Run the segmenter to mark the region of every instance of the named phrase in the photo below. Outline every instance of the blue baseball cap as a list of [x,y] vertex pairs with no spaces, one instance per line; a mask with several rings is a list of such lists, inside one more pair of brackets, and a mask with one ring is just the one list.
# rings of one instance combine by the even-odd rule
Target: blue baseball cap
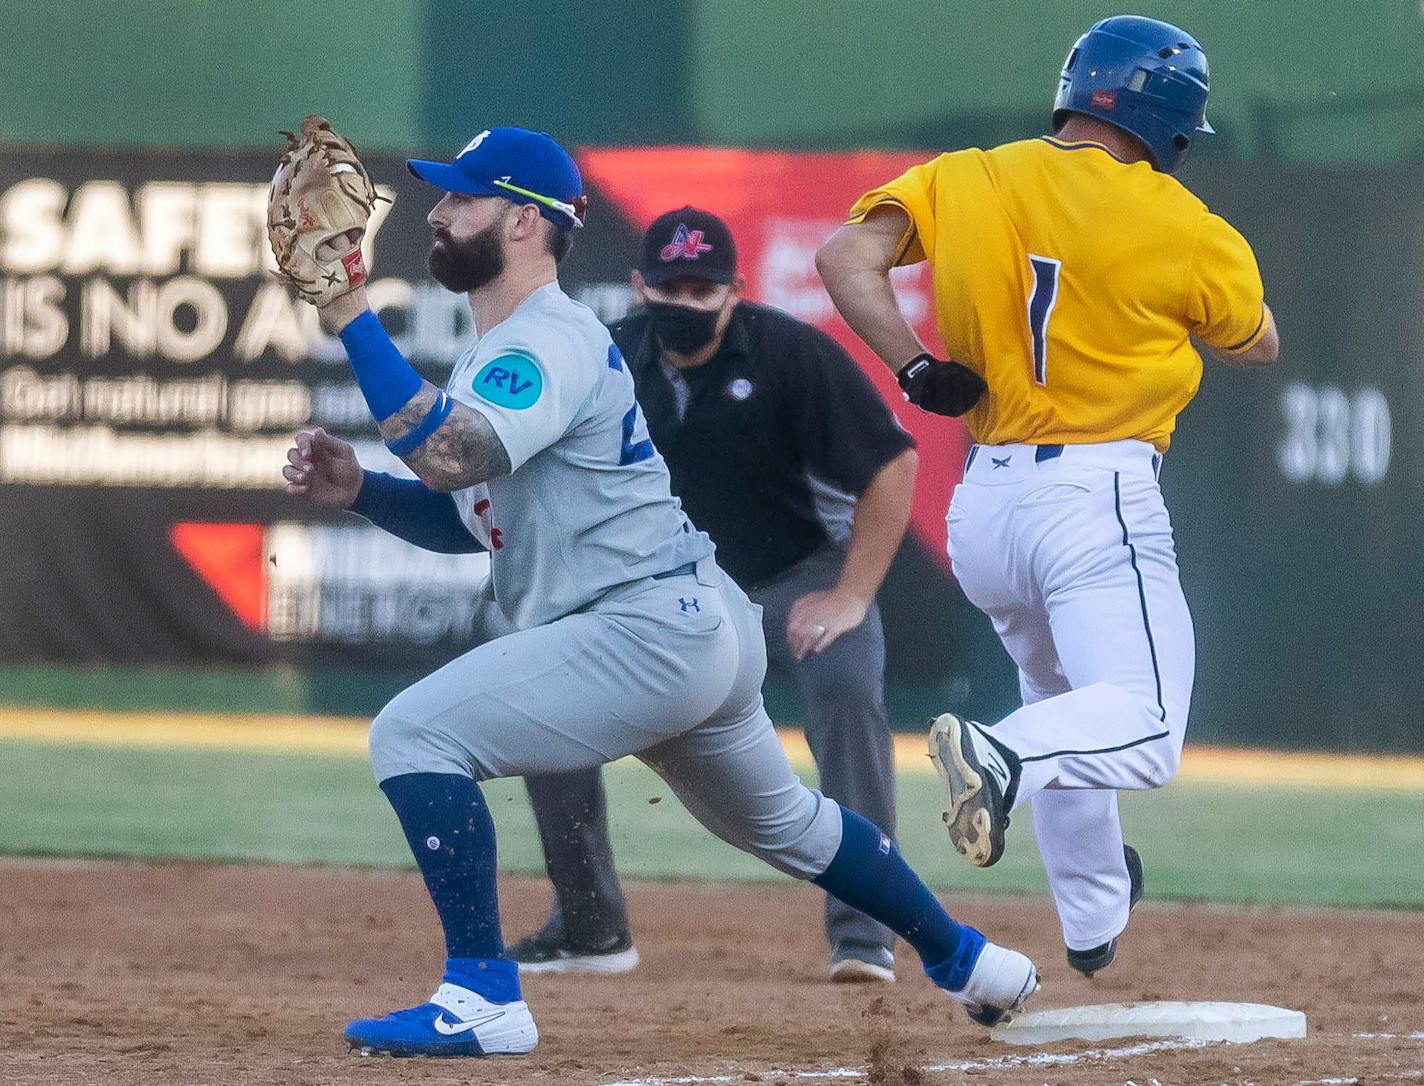
[[582,227],[586,203],[580,173],[571,156],[548,134],[510,126],[488,129],[475,136],[450,163],[411,159],[406,164],[412,175],[440,189],[474,195],[503,197],[517,203],[536,203],[544,217],[561,228]]

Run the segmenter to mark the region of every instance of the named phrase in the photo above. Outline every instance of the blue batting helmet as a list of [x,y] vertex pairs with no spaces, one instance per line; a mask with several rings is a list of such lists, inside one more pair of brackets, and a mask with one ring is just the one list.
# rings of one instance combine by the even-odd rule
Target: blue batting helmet
[[1197,132],[1214,132],[1204,117],[1208,91],[1208,64],[1206,55],[1194,38],[1171,24],[1139,16],[1116,16],[1096,22],[1075,44],[1064,63],[1052,117],[1056,132],[1073,112],[1098,118],[1130,133],[1143,142],[1157,168],[1169,175],[1181,165]]

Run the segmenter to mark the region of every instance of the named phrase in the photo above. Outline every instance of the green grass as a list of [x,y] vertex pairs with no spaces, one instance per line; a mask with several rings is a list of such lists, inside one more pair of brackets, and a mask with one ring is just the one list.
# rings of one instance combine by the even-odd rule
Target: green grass
[[[404,865],[411,862],[398,829],[363,760],[337,757],[56,745],[0,741],[0,853],[211,858],[345,864]],[[1335,793],[1257,786],[1223,787],[1178,782],[1154,793],[1122,796],[1126,835],[1144,854],[1153,898],[1424,908],[1424,842],[1417,794],[1405,792]],[[696,825],[658,777],[627,759],[607,769],[615,849],[623,875],[646,878],[781,879],[773,870],[715,839]],[[899,782],[900,843],[911,863],[939,890],[1046,891],[1026,812],[1014,822],[1005,860],[989,871],[975,871],[951,854],[938,817],[935,781],[926,775],[904,775]],[[540,872],[543,863],[522,781],[498,781],[485,786],[500,832],[501,865],[508,870]]]

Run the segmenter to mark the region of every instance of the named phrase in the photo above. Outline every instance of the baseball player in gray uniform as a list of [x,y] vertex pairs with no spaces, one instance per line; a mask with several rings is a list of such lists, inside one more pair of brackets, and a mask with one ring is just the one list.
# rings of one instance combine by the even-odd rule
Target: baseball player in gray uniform
[[[438,551],[489,550],[495,601],[517,630],[472,649],[398,695],[375,717],[369,743],[376,779],[395,811],[442,923],[447,950],[443,978],[428,1002],[347,1025],[344,1036],[355,1049],[404,1055],[473,1055],[528,1052],[538,1042],[534,1020],[521,995],[517,968],[504,954],[495,887],[495,828],[477,782],[487,778],[583,768],[634,753],[661,775],[691,812],[714,833],[793,876],[812,881],[885,924],[916,949],[931,979],[986,1025],[1021,1005],[1037,984],[1033,963],[951,919],[876,826],[800,783],[787,761],[760,700],[766,657],[759,611],[716,564],[710,539],[693,527],[670,492],[668,474],[636,405],[627,366],[595,314],[560,291],[556,266],[583,218],[582,182],[572,159],[548,136],[515,127],[483,131],[450,163],[410,161],[411,172],[445,192],[430,213],[432,274],[447,288],[468,295],[478,334],[442,390],[421,379],[395,348],[358,287],[324,304],[322,322],[338,332],[384,441],[419,478],[402,480],[361,470],[349,446],[319,430],[299,433],[284,472],[289,490],[324,505],[350,508],[403,538]],[[331,241],[336,249],[360,239],[351,231]]]

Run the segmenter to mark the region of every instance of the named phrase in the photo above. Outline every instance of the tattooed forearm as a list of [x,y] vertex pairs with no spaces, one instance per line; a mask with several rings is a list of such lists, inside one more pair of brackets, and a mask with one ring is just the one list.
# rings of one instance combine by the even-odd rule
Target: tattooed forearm
[[[505,448],[486,418],[466,405],[456,403],[449,415],[435,432],[419,446],[401,458],[431,490],[449,492],[472,486],[510,473],[511,465]],[[402,408],[378,425],[382,438],[388,442],[402,437],[419,425],[439,397],[440,390],[426,381],[419,392]]]

